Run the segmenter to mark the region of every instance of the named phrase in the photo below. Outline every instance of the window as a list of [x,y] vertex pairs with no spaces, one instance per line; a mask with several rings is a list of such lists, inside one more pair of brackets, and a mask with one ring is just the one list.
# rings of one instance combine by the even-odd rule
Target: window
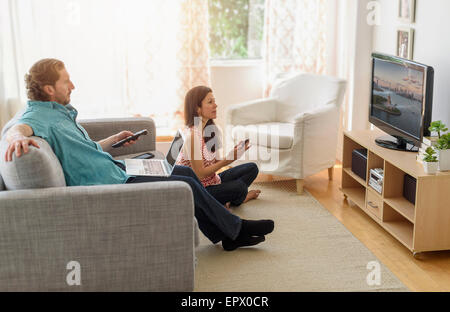
[[239,59],[256,59],[261,58],[262,53],[261,49],[262,45],[264,18],[264,12],[265,0],[209,0],[210,49],[210,58],[216,60]]

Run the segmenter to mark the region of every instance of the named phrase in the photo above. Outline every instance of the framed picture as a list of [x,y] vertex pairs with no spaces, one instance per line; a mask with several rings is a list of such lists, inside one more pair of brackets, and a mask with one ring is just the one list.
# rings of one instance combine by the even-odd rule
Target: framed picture
[[399,28],[397,31],[397,56],[408,59],[412,60],[413,58],[413,50],[414,34],[414,30],[410,28]]
[[399,9],[398,16],[399,20],[405,23],[414,23],[415,21],[415,0],[399,0]]

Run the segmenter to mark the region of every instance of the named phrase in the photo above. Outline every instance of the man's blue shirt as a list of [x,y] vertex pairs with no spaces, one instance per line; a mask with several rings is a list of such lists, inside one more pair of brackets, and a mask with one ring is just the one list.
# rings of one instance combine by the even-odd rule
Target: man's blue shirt
[[34,135],[45,139],[49,144],[58,158],[62,166],[64,173],[67,186],[84,185],[113,184],[118,184],[125,183],[129,176],[115,164],[115,161],[109,153],[104,152],[99,144],[91,140],[84,128],[76,122],[77,112],[70,104],[65,106],[55,102],[29,101],[27,109],[19,120],[18,124],[27,124],[33,129]]

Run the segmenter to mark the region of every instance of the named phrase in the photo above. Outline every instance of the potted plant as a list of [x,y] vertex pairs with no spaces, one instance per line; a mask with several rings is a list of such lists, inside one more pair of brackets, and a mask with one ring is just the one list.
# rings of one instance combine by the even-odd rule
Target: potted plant
[[423,163],[425,172],[428,174],[435,174],[438,168],[438,162],[437,157],[433,154],[436,154],[435,150],[431,147],[428,147],[425,152],[423,159]]
[[448,129],[445,124],[442,123],[442,121],[435,121],[431,123],[429,129],[430,132],[436,132],[438,135],[439,140],[441,137],[441,132],[445,132],[449,130]]
[[436,145],[437,153],[438,151],[439,169],[441,171],[446,171],[450,170],[450,133],[446,133],[448,134],[443,134],[438,140]]

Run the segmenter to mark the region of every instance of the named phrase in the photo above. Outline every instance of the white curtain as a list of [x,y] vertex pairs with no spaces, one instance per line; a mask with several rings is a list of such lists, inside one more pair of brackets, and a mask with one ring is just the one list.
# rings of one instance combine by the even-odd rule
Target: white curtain
[[3,127],[6,123],[23,105],[20,100],[20,96],[23,90],[23,81],[18,74],[18,60],[16,57],[16,44],[13,29],[13,21],[11,18],[11,8],[7,0],[0,0],[0,127]]
[[266,0],[263,52],[265,77],[265,95],[269,93],[272,84],[278,74],[292,72],[306,72],[322,74],[326,72],[326,26],[327,0]]
[[208,57],[208,22],[207,0],[56,0],[0,0],[2,13],[0,45],[2,70],[0,80],[0,109],[5,109],[7,100],[14,97],[26,101],[23,77],[33,63],[40,59],[49,57],[62,59],[76,88],[72,93],[72,104],[78,109],[80,118],[93,118],[135,116],[152,116],[160,130],[158,135],[169,134],[181,124],[183,97],[189,88],[198,84],[210,84]]

